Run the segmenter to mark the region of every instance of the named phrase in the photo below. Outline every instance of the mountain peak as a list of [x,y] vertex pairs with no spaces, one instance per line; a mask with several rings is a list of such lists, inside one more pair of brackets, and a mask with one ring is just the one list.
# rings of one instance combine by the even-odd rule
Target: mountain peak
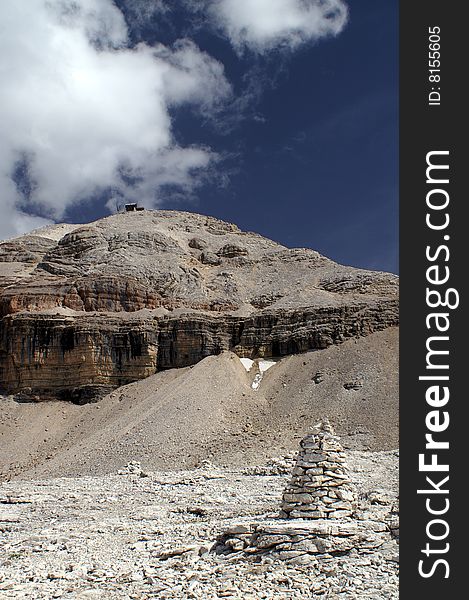
[[55,225],[0,243],[0,299],[3,345],[0,349],[6,360],[0,376],[6,389],[68,390],[84,386],[117,385],[147,376],[159,369],[193,364],[205,356],[229,349],[248,357],[282,355],[320,348],[397,324],[398,279],[395,275],[341,266],[311,249],[289,249],[258,234],[241,231],[236,225],[190,212],[142,210],[117,214],[83,225]]

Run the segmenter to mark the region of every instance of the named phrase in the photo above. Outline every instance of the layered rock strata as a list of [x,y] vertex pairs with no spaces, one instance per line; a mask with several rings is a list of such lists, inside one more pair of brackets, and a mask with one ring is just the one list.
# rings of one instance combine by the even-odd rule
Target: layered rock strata
[[302,439],[296,464],[292,472],[292,477],[283,495],[280,516],[284,518],[325,519],[339,519],[351,517],[357,506],[357,495],[349,475],[346,460],[346,456],[339,439],[328,420],[325,420],[312,429],[312,432]]
[[398,281],[394,275],[343,267],[309,249],[287,249],[257,234],[242,232],[235,225],[200,215],[170,211],[143,211],[112,216],[87,225],[56,225],[0,244],[0,386],[4,391],[40,399],[48,397],[89,398],[93,389],[113,387],[146,377],[159,369],[192,365],[208,355],[231,350],[244,357],[279,356],[321,348],[398,324]]
[[54,394],[63,389],[63,394],[80,386],[90,385],[119,386],[144,378],[161,369],[189,366],[208,356],[230,350],[241,356],[252,358],[287,355],[325,347],[381,328],[383,321],[377,318],[377,307],[361,306],[347,308],[335,313],[326,309],[305,309],[301,311],[278,311],[274,313],[247,317],[227,316],[220,318],[205,314],[183,314],[175,317],[132,314],[126,316],[99,313],[68,316],[34,313],[18,313],[4,317],[0,326],[0,377],[6,390],[16,392],[30,388],[40,395]]

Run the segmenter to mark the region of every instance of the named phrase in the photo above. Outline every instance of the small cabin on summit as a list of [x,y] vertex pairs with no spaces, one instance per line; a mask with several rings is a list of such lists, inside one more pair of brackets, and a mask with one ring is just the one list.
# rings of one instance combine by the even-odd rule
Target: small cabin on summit
[[145,210],[144,209],[144,207],[139,207],[137,203],[128,203],[124,205],[124,207],[126,212],[141,211]]

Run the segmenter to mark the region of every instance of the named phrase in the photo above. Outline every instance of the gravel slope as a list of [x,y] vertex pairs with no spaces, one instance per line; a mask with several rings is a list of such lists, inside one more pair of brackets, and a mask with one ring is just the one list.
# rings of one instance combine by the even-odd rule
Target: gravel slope
[[299,440],[317,419],[326,416],[333,422],[345,448],[383,450],[398,447],[398,328],[392,328],[324,350],[287,357],[265,372],[257,391],[251,387],[256,371],[254,367],[248,374],[237,356],[229,352],[207,358],[192,367],[168,370],[118,389],[96,404],[78,406],[63,402],[45,402],[34,404],[20,404],[7,397],[0,400],[0,471],[3,477],[50,477],[104,474],[114,471],[131,460],[138,460],[147,469],[190,469],[207,459],[217,464],[236,466],[255,465],[272,457],[296,449]]

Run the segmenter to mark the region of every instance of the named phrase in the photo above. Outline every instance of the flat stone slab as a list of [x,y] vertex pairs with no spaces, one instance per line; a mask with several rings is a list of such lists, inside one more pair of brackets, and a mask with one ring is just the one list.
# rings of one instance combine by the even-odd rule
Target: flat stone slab
[[303,536],[348,536],[355,535],[362,532],[382,532],[387,530],[387,526],[383,523],[376,521],[367,520],[359,521],[340,521],[332,522],[328,519],[305,520],[301,519],[290,519],[283,521],[278,521],[272,520],[259,523],[236,525],[227,529],[225,534],[236,535],[254,533],[274,535]]

